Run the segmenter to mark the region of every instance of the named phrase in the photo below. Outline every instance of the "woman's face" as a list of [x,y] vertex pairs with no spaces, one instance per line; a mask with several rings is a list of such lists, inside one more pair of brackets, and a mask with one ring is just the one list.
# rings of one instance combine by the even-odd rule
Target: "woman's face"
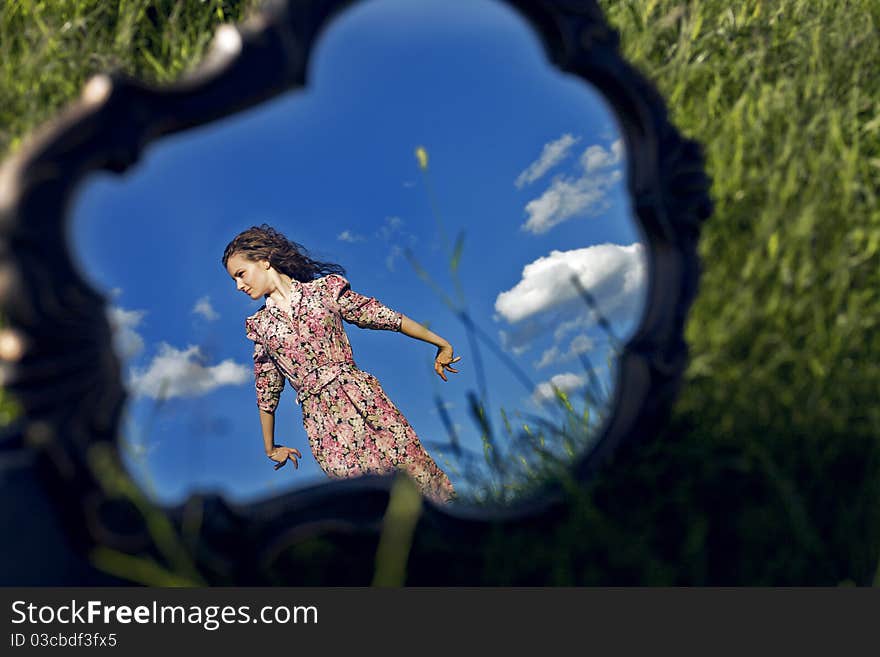
[[236,288],[242,291],[253,299],[266,295],[269,282],[267,266],[268,261],[264,260],[256,261],[250,260],[239,253],[235,253],[227,261],[227,271],[236,283]]

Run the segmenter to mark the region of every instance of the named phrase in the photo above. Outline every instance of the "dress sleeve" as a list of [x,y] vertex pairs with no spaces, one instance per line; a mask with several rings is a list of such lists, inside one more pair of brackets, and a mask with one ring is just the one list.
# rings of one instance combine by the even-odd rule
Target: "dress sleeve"
[[260,409],[270,413],[274,413],[278,405],[281,393],[285,384],[285,377],[266,352],[265,347],[254,329],[250,320],[246,320],[246,335],[248,339],[254,341],[254,348],[253,355],[255,384],[257,404]]
[[325,283],[332,307],[337,310],[345,321],[361,328],[382,330],[401,331],[402,314],[393,310],[373,297],[367,297],[351,290],[348,280],[337,274],[330,274],[325,277]]

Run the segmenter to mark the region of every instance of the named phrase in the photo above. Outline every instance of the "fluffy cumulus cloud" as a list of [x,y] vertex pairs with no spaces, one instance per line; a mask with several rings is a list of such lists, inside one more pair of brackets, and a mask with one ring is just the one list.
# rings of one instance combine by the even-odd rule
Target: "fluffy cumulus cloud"
[[209,297],[205,296],[198,300],[193,308],[192,312],[205,318],[206,320],[211,321],[218,319],[219,315],[213,308],[210,302]]
[[614,167],[622,161],[623,151],[623,144],[621,139],[617,139],[611,146],[609,151],[598,145],[593,145],[587,148],[581,157],[581,164],[585,173],[591,173],[598,170]]
[[128,310],[118,307],[108,307],[107,312],[107,318],[112,330],[112,342],[117,355],[123,360],[133,358],[144,350],[144,341],[137,329],[146,313],[142,310]]
[[539,179],[550,169],[555,166],[565,158],[573,145],[578,142],[580,138],[576,138],[567,133],[556,140],[545,144],[539,157],[520,173],[515,182],[516,187],[520,188]]
[[607,150],[600,145],[591,145],[585,150],[580,159],[580,173],[576,176],[556,176],[546,190],[538,197],[528,202],[524,208],[528,218],[521,228],[534,234],[543,234],[562,222],[577,216],[596,216],[610,208],[609,191],[622,177],[622,172],[619,166],[623,153],[622,141],[618,139]]
[[495,309],[507,322],[515,323],[534,315],[562,306],[573,300],[580,300],[577,289],[570,280],[573,275],[584,289],[591,293],[604,315],[609,316],[622,309],[631,310],[634,297],[641,291],[644,278],[643,249],[641,244],[637,242],[626,246],[607,243],[566,251],[553,250],[548,256],[539,258],[523,268],[520,280],[513,288],[499,294],[496,300]]
[[[198,346],[190,346],[185,350],[179,350],[163,342],[159,346],[159,352],[146,368],[128,367],[126,384],[131,394],[155,398],[190,397],[202,395],[222,385],[239,385],[252,379],[252,364],[239,364],[229,359],[214,365],[208,365]],[[143,310],[131,310],[112,306],[107,308],[107,316],[112,332],[112,343],[117,354],[123,362],[133,359],[144,351],[145,340],[137,330],[147,312]],[[192,311],[214,320],[216,315],[206,297],[199,300]]]
[[[516,354],[526,351],[536,337],[552,334],[555,342],[559,343],[569,332],[579,329],[584,330],[596,324],[597,317],[571,281],[572,276],[593,297],[598,312],[625,333],[638,318],[643,304],[645,279],[645,267],[642,244],[634,243],[629,245],[603,244],[567,251],[556,250],[524,266],[519,283],[495,297],[496,318],[516,326],[500,332],[502,345]],[[557,344],[556,350],[544,355],[539,362],[542,366],[576,356],[591,347],[589,340],[585,336],[574,340],[564,349]]]
[[214,365],[208,365],[198,346],[189,346],[182,351],[162,341],[159,346],[159,352],[145,369],[132,368],[128,382],[128,387],[134,394],[153,398],[194,397],[203,395],[223,385],[238,385],[246,382],[252,378],[252,366],[240,364],[228,359]]
[[572,372],[564,372],[551,377],[549,381],[542,382],[537,385],[532,395],[532,400],[537,404],[543,404],[555,399],[554,386],[567,394],[582,388],[586,385],[586,377]]

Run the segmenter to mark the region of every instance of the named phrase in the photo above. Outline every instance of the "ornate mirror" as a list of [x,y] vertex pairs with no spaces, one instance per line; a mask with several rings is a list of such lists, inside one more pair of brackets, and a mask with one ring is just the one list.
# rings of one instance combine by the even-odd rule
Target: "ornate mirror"
[[[461,359],[443,380],[434,369],[436,346],[378,326],[343,325],[357,367],[375,378],[456,490],[451,502],[424,499],[413,551],[422,564],[445,564],[444,542],[476,550],[487,533],[512,524],[544,526],[566,507],[566,482],[586,482],[623,441],[652,435],[664,420],[687,359],[682,326],[697,283],[697,227],[711,210],[699,147],[676,134],[656,93],[618,54],[616,37],[592,2],[465,0],[272,3],[248,23],[220,27],[203,64],[181,82],[159,89],[119,76],[95,76],[76,102],[4,165],[0,179],[3,251],[0,298],[8,325],[0,339],[4,384],[22,404],[22,418],[4,437],[5,452],[33,455],[20,465],[44,496],[75,553],[110,564],[145,553],[168,570],[207,584],[305,583],[298,564],[322,545],[330,556],[358,550],[372,554],[397,480],[390,475],[330,478],[311,449],[303,417],[314,409],[288,378],[274,409],[276,442],[301,450],[300,462],[277,469],[264,455],[255,389],[255,343],[244,326],[268,301],[243,295],[221,262],[225,245],[250,226],[271,225],[320,262],[340,264],[352,289],[447,339]],[[365,574],[329,556],[333,574],[318,583],[361,583]],[[425,582],[445,584],[435,569]]]

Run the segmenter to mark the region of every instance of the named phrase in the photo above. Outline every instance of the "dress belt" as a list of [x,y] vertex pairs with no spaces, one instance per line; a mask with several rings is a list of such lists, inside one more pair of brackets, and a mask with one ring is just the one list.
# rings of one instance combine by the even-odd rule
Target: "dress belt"
[[335,379],[339,374],[357,369],[356,363],[352,360],[350,361],[336,361],[327,363],[320,365],[309,372],[304,376],[297,394],[296,403],[300,404],[307,398],[321,389]]

